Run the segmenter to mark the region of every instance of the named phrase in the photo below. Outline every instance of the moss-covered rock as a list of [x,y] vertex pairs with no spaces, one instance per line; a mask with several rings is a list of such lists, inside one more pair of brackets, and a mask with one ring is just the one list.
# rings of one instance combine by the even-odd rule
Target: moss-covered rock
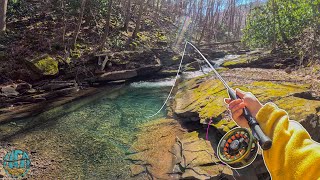
[[[226,132],[236,126],[236,124],[226,114],[227,107],[223,101],[223,99],[229,97],[224,87],[220,81],[205,77],[203,78],[197,78],[185,81],[179,85],[179,89],[175,97],[174,111],[177,116],[182,118],[185,121],[196,121],[200,120],[200,123],[207,124],[210,118],[214,119],[212,125],[222,132]],[[292,96],[295,94],[308,91],[310,84],[303,84],[288,82],[255,81],[249,81],[240,85],[237,83],[229,83],[230,86],[239,88],[245,91],[252,92],[262,103],[271,102],[269,101],[276,103],[279,107],[288,111],[291,118],[300,121],[304,119],[311,114],[316,114],[316,107],[320,107],[320,101],[306,99]]]
[[228,67],[226,68],[230,67],[235,66],[239,64],[243,64],[248,63],[249,59],[248,57],[243,55],[244,56],[241,56],[238,58],[226,61],[220,66],[224,67]]
[[31,60],[27,60],[27,61],[29,65],[32,69],[33,70],[39,74],[43,76],[53,76],[58,74],[59,72],[58,61],[57,61],[52,57],[48,55],[44,55],[37,58]]

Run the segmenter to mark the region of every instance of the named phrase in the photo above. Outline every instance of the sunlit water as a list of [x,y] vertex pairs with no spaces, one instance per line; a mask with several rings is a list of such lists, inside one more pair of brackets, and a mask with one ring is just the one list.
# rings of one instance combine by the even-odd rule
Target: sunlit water
[[125,158],[127,153],[132,153],[129,148],[139,130],[138,126],[142,124],[165,116],[165,110],[155,117],[147,118],[159,110],[166,98],[171,84],[164,81],[165,82],[147,82],[135,83],[129,86],[124,87],[112,93],[105,92],[97,95],[56,108],[35,117],[18,121],[0,126],[0,136],[11,134],[13,136],[7,140],[15,146],[29,151],[35,151],[37,155],[54,162],[58,165],[59,171],[54,173],[53,177],[58,177],[64,179],[126,179],[130,176],[129,163]]

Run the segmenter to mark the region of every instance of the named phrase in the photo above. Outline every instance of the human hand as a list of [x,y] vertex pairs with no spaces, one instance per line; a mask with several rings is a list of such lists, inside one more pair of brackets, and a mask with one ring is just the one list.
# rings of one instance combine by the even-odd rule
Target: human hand
[[243,108],[246,107],[247,107],[253,117],[255,118],[258,112],[262,107],[263,106],[255,96],[250,92],[246,92],[239,90],[241,89],[236,89],[236,93],[240,99],[232,100],[229,98],[224,99],[225,103],[227,103],[230,110],[231,111],[233,120],[241,127],[249,127],[248,123],[244,116],[243,115]]

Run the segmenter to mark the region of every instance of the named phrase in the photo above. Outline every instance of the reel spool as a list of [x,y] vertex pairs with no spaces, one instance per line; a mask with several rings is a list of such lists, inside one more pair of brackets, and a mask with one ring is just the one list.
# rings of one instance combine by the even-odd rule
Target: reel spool
[[257,140],[253,137],[252,133],[248,130],[244,128],[235,128],[230,131],[223,136],[218,145],[217,150],[219,159],[223,162],[229,166],[234,169],[241,169],[251,164],[255,159],[257,155],[258,147]]

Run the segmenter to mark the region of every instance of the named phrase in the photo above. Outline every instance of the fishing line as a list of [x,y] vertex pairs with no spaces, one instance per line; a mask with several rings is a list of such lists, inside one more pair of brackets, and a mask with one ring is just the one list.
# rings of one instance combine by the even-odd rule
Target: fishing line
[[[171,95],[176,84],[177,80],[179,76],[180,70],[181,72],[182,65],[186,51],[186,49],[188,44],[192,46],[201,56],[209,66],[212,69],[216,75],[222,82],[226,88],[230,88],[227,84],[222,78],[219,74],[214,68],[206,57],[191,43],[187,41],[186,41],[183,52],[180,62],[178,70],[176,76],[174,80],[174,83],[169,93],[169,94],[166,99],[161,108],[154,114],[150,116],[147,117],[150,118],[151,118],[159,114],[163,109],[166,105],[171,96]],[[205,74],[203,68],[202,70],[201,61],[196,60],[198,63],[202,72]]]
[[187,44],[187,42],[184,47],[183,53],[181,58],[178,70],[175,78],[174,83],[172,87],[168,96],[160,109],[154,114],[148,117],[149,118],[151,118],[155,116],[161,112],[164,107],[165,107],[167,103],[170,98],[176,83],[179,76],[179,73],[181,69],[182,65],[182,64],[186,50]]

